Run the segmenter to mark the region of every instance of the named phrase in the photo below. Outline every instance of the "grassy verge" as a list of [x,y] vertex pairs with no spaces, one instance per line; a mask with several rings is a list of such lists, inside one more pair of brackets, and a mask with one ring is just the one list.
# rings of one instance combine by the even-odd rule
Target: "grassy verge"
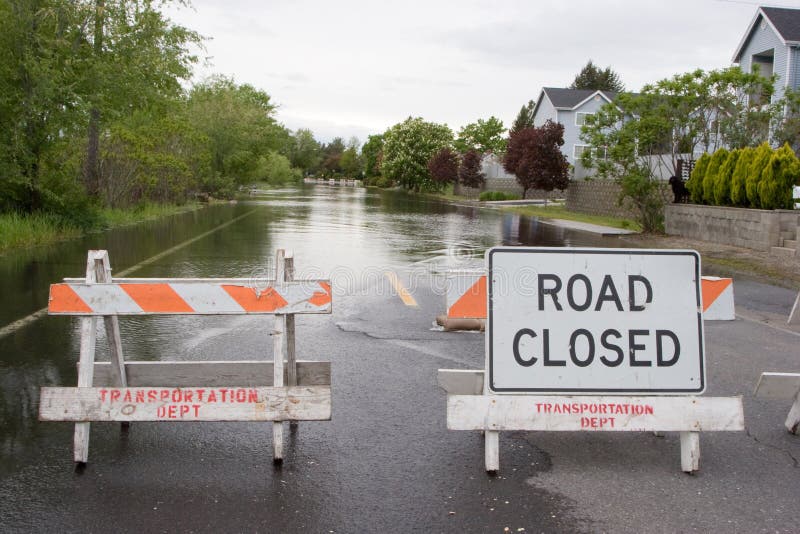
[[40,214],[22,215],[13,213],[9,214],[0,214],[0,253],[10,250],[51,244],[59,241],[76,238],[93,231],[134,224],[197,209],[202,205],[198,203],[191,203],[183,205],[146,204],[129,209],[102,209],[97,212],[94,224],[88,228],[83,228],[65,221],[61,218],[53,215]]
[[55,216],[37,214],[33,215],[21,215],[12,213],[10,214],[0,214],[0,252],[12,249],[48,244],[63,239],[68,239],[78,237],[83,233],[80,228],[65,224]]
[[563,205],[555,204],[545,206],[504,206],[501,209],[524,215],[544,218],[568,220],[637,231],[641,231],[641,226],[635,221],[607,216],[591,215],[568,211]]

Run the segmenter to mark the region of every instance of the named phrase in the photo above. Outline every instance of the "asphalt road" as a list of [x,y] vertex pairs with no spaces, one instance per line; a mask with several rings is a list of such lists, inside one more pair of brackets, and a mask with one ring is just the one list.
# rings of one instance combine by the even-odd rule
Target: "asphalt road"
[[[282,466],[273,465],[270,424],[224,423],[137,423],[124,435],[116,424],[93,424],[89,465],[75,472],[71,458],[72,424],[48,423],[52,435],[23,454],[24,467],[0,481],[0,531],[9,532],[587,532],[796,532],[800,485],[800,438],[787,433],[782,425],[791,402],[754,398],[752,392],[761,371],[798,371],[800,329],[783,324],[795,296],[791,291],[746,281],[735,281],[738,320],[705,323],[709,395],[743,395],[747,432],[702,433],[700,471],[694,475],[681,473],[678,433],[657,437],[650,433],[574,432],[505,432],[500,437],[501,471],[494,477],[485,474],[481,434],[446,430],[444,392],[435,385],[438,368],[483,368],[484,334],[435,331],[432,319],[444,310],[444,298],[422,281],[412,291],[418,306],[405,305],[391,290],[388,280],[377,280],[365,289],[335,298],[333,315],[297,317],[298,358],[332,361],[333,420],[302,423],[292,433],[286,424],[286,456]],[[231,318],[205,318],[204,338],[181,337],[180,320],[171,324],[179,341],[176,358],[211,359],[271,358],[270,317]],[[407,273],[399,272],[400,280],[411,286]]]

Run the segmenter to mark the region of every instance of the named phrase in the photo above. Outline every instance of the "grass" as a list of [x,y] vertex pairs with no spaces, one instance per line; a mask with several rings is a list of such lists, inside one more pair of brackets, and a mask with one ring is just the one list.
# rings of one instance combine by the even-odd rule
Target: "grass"
[[135,224],[197,209],[201,206],[198,202],[183,205],[155,204],[146,204],[128,209],[113,209],[107,208],[98,210],[95,224],[88,229],[66,222],[60,217],[44,214],[27,214],[23,215],[15,213],[0,214],[0,253],[11,250],[51,244],[60,241],[77,238],[88,232]]
[[59,218],[49,215],[36,214],[32,215],[21,215],[14,213],[0,215],[0,251],[47,244],[63,239],[68,239],[78,237],[83,233],[80,228],[65,224]]
[[569,211],[562,204],[550,204],[545,207],[537,205],[533,206],[505,206],[500,209],[524,215],[544,218],[568,220],[637,231],[641,231],[641,225],[633,220],[605,216],[585,214]]

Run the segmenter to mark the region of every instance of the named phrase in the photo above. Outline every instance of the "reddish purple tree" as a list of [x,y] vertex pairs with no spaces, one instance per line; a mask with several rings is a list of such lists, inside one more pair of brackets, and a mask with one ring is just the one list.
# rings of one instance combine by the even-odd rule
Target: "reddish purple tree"
[[557,189],[565,190],[569,182],[569,165],[560,148],[564,143],[563,137],[564,129],[563,125],[548,120],[542,127],[525,128],[511,134],[508,141],[506,154],[504,160],[504,169],[517,177],[517,181],[523,187],[523,198],[525,198],[528,190],[535,188],[550,191]]
[[459,159],[458,154],[448,147],[444,147],[435,154],[428,163],[427,167],[434,182],[440,185],[456,181],[458,177],[459,165]]
[[482,155],[478,152],[474,150],[468,150],[463,156],[458,176],[460,183],[465,186],[475,188],[479,188],[485,183],[485,175],[482,171],[481,167]]

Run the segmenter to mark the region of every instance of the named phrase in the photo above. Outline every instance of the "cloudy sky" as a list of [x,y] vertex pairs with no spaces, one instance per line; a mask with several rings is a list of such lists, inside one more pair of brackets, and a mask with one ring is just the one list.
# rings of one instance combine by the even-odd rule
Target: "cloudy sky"
[[[746,0],[451,0],[407,0],[401,1],[357,0],[317,1],[305,0],[192,0],[192,8],[169,9],[169,17],[209,38],[203,55],[208,62],[197,69],[199,78],[219,72],[266,91],[279,106],[278,119],[290,129],[310,128],[319,140],[356,136],[363,142],[369,134],[378,133],[411,115],[450,125],[454,132],[467,123],[494,115],[510,125],[522,104],[537,97],[542,87],[566,87],[590,58],[601,67],[612,66],[629,90],[636,90],[646,83],[697,68],[709,69],[727,67],[759,3]],[[800,8],[800,1],[780,0],[768,5]]]

